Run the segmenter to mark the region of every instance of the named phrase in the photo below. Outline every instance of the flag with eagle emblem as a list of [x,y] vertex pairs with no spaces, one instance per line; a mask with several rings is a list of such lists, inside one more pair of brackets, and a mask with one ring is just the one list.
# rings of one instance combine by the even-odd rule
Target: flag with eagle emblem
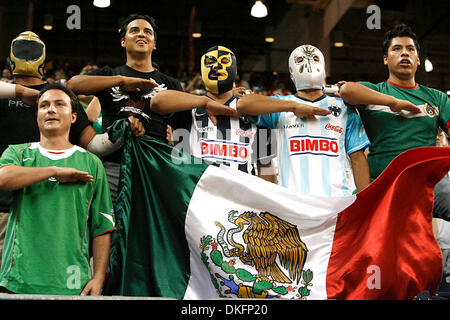
[[181,152],[177,149],[146,136],[137,138],[126,132],[124,122],[118,122],[114,136],[127,135],[122,159],[120,184],[116,207],[117,232],[112,235],[109,278],[102,294],[109,295],[146,296],[185,299],[246,298],[273,299],[411,299],[424,290],[434,291],[440,282],[442,271],[442,257],[440,249],[433,235],[431,224],[434,186],[450,169],[450,148],[427,147],[410,150],[396,158],[380,177],[367,188],[356,195],[344,197],[323,197],[294,193],[282,187],[230,168],[207,164]]

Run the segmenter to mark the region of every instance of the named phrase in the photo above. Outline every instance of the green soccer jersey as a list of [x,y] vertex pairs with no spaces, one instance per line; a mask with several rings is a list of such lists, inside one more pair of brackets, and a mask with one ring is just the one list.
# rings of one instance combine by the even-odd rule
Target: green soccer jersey
[[376,91],[404,100],[408,100],[421,108],[422,112],[418,114],[412,114],[403,110],[400,114],[393,113],[388,106],[376,105],[359,105],[358,109],[367,134],[371,143],[369,150],[368,160],[371,178],[375,180],[393,159],[401,153],[412,148],[432,146],[436,146],[436,137],[440,126],[446,133],[450,123],[450,100],[445,94],[437,90],[418,85],[412,88],[408,88],[399,86],[388,81],[375,84],[364,82],[360,82],[365,86]]
[[103,166],[98,157],[77,146],[61,151],[53,151],[42,148],[39,143],[27,143],[29,144],[12,145],[7,148],[0,159],[0,167],[11,164],[27,167],[45,167],[49,166],[70,167],[87,172],[94,177],[94,182],[59,183],[54,177],[13,192],[13,200],[6,235],[0,275],[0,285],[15,293],[36,294],[79,295],[86,284],[92,277],[89,259],[92,239],[107,232],[115,230],[111,199],[107,180]]

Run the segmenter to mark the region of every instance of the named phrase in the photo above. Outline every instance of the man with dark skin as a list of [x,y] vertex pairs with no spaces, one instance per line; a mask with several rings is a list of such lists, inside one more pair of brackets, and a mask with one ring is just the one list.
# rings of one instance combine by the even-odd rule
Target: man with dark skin
[[[372,179],[377,178],[393,159],[401,153],[412,148],[435,146],[439,127],[448,135],[450,131],[450,100],[446,94],[437,90],[423,86],[417,83],[415,77],[417,69],[420,64],[419,52],[420,48],[415,34],[407,25],[401,24],[386,33],[383,45],[384,50],[383,63],[388,68],[389,74],[387,81],[376,84],[365,82],[339,82],[340,89],[339,93],[343,100],[353,105],[358,105],[358,110],[371,143],[368,159]],[[450,217],[449,205],[450,201],[450,183],[448,179],[442,179],[435,187],[434,216],[449,221]]]

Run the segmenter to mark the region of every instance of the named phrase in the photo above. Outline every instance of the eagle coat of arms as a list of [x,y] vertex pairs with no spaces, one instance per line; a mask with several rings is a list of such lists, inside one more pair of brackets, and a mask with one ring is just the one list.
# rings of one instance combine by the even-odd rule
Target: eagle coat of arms
[[[219,229],[215,239],[210,235],[203,236],[200,241],[200,245],[202,260],[210,273],[211,279],[220,297],[257,298],[300,298],[305,299],[309,296],[313,272],[309,270],[303,270],[308,250],[305,244],[300,238],[298,230],[296,226],[275,216],[268,212],[255,213],[247,210],[241,214],[235,210],[228,212],[228,222],[234,226],[227,229],[221,222],[216,221],[216,225]],[[240,233],[241,243],[235,239]]]

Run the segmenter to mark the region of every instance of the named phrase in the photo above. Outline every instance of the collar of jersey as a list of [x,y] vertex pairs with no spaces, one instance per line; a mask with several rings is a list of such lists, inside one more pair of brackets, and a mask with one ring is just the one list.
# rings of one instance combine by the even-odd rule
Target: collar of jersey
[[50,150],[45,148],[41,146],[39,142],[35,142],[31,144],[30,149],[34,149],[37,148],[42,156],[46,157],[52,160],[59,160],[67,158],[71,156],[77,151],[83,151],[85,150],[75,145],[68,149],[62,150]]
[[[222,104],[226,105],[229,105],[233,100],[237,98],[236,96],[232,96],[231,98],[224,103]],[[205,96],[210,99],[214,101],[217,101],[215,100],[211,97],[210,97],[206,94],[202,94]]]
[[398,87],[404,89],[416,89],[418,87],[418,83],[416,81],[415,86],[405,86],[394,83],[388,79],[387,82],[389,84],[393,86]]
[[309,100],[309,99],[298,96],[297,92],[296,94],[295,92],[294,96],[299,99],[309,102],[316,102],[321,100],[325,98],[327,96],[324,94],[318,98],[314,100]]

